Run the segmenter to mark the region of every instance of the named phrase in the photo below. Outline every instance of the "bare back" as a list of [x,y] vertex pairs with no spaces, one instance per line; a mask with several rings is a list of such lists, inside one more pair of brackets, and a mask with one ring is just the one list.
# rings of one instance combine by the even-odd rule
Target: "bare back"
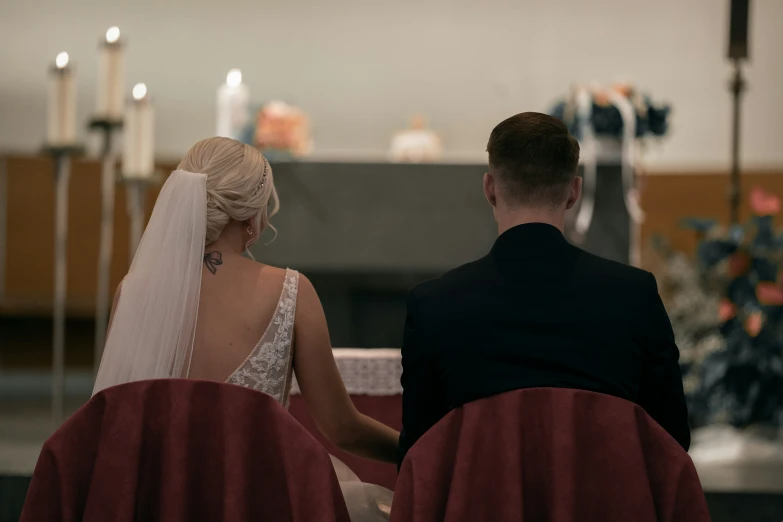
[[203,270],[198,316],[189,378],[218,381],[225,381],[241,366],[259,342],[273,318],[281,297],[286,270],[264,265],[247,259],[237,254],[209,252]]

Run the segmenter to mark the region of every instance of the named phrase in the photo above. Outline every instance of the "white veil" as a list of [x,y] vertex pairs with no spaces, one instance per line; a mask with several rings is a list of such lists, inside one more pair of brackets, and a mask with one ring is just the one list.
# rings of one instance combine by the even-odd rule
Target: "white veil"
[[188,376],[197,318],[206,230],[206,175],[176,170],[170,176],[162,188],[128,274],[123,281],[118,305],[114,313],[93,393],[111,386],[139,380]]

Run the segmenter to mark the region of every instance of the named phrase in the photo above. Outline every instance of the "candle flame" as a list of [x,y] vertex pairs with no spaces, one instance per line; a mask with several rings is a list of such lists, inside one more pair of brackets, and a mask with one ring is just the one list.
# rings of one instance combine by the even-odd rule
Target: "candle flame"
[[63,69],[68,66],[69,60],[69,56],[67,52],[60,52],[56,57],[55,64],[58,69]]
[[147,86],[143,83],[138,83],[133,87],[132,91],[132,95],[135,101],[141,100],[146,97],[147,93]]
[[235,87],[239,86],[242,82],[242,72],[238,69],[232,69],[228,72],[226,81],[227,85],[231,87]]
[[109,43],[114,43],[118,41],[120,37],[120,29],[116,26],[112,26],[107,30],[106,35],[106,41]]

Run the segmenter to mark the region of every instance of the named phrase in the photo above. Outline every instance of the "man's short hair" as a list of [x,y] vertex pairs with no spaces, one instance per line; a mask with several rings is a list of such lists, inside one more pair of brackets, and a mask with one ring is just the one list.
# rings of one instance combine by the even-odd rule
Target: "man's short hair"
[[533,112],[525,112],[511,117],[498,124],[491,133],[487,147],[490,171],[499,181],[501,195],[507,204],[512,205],[559,206],[565,202],[568,196],[568,185],[576,177],[580,150],[578,142],[569,132],[568,128],[561,120],[545,114]]

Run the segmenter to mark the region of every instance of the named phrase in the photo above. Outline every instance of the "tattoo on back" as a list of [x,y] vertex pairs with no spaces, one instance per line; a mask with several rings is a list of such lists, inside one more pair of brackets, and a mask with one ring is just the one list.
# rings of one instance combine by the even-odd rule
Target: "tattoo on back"
[[205,265],[210,272],[214,275],[217,271],[217,267],[223,264],[221,252],[217,251],[213,251],[205,254],[203,260]]

